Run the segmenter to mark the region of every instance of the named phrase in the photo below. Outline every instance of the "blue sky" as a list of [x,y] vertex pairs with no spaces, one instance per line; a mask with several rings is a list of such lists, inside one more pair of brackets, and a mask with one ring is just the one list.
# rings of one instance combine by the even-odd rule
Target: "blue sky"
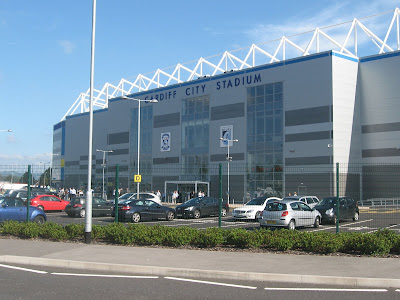
[[[101,88],[106,82],[118,83],[121,78],[132,79],[137,75],[191,61],[240,48],[321,27],[392,10],[400,6],[399,0],[304,1],[275,1],[255,0],[246,2],[233,0],[172,1],[97,0],[95,72],[95,88]],[[50,162],[52,146],[52,126],[58,123],[80,94],[89,88],[90,70],[92,0],[47,1],[41,0],[0,0],[0,51],[2,58],[0,62],[0,91],[1,107],[0,130],[13,129],[12,133],[0,132],[0,165]]]

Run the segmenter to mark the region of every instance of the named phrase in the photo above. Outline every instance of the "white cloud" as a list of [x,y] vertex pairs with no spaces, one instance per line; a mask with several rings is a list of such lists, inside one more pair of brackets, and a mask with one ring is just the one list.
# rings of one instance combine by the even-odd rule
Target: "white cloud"
[[29,164],[33,166],[37,166],[39,165],[43,166],[43,164],[48,165],[50,164],[51,158],[51,154],[49,153],[40,153],[42,154],[28,155],[24,155],[14,154],[10,155],[4,154],[0,154],[0,169],[1,171],[1,167],[13,165],[22,166],[20,167],[26,166],[26,168]]
[[259,43],[279,39],[283,36],[289,36],[310,31],[315,29],[345,22],[351,21],[355,18],[361,18],[395,9],[396,5],[400,5],[398,0],[360,0],[355,5],[354,1],[344,1],[338,2],[319,11],[319,13],[311,15],[305,15],[303,14],[299,17],[290,18],[290,20],[282,24],[258,24],[244,33],[255,43]]
[[65,54],[71,54],[76,47],[74,43],[70,41],[66,40],[61,40],[60,42],[59,40],[59,45],[62,47]]

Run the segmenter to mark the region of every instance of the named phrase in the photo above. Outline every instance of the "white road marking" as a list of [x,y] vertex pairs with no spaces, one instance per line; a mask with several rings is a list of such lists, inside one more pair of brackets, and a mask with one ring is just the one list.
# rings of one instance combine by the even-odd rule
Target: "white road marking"
[[225,286],[229,287],[233,287],[249,289],[257,289],[257,287],[249,286],[238,285],[232,284],[220,283],[216,282],[204,281],[188,279],[183,278],[171,277],[165,277],[165,279],[173,280],[190,282],[207,284],[214,285]]
[[[348,226],[353,225],[354,225],[366,222],[373,221],[373,219],[369,219],[369,220],[360,221],[347,224],[339,225],[339,228]],[[316,229],[314,230],[310,230],[310,232],[314,232],[326,230],[332,229],[336,228],[336,225],[331,225],[333,226],[329,226],[325,228]]]
[[43,271],[36,270],[32,269],[30,269],[19,267],[12,266],[1,264],[0,263],[0,267],[2,267],[12,269],[24,271],[36,273],[41,274],[47,274],[47,272]]
[[51,275],[67,276],[86,277],[96,277],[115,278],[125,278],[144,279],[156,279],[159,277],[157,276],[137,276],[119,275],[111,275],[93,274],[88,274],[70,273],[59,273],[55,272],[50,274],[53,274]]
[[385,289],[344,289],[324,288],[269,288],[267,287],[263,289],[265,290],[278,291],[318,291],[337,292],[387,292],[387,290]]
[[[394,224],[394,225],[386,227],[384,228],[392,228],[397,226],[400,224]],[[374,230],[366,233],[372,233],[378,231],[378,229]]]
[[373,219],[368,219],[370,220],[359,221],[355,222],[342,225],[340,226],[344,227],[349,226],[356,224],[360,224],[361,223],[373,221]]
[[395,292],[400,292],[400,289],[396,289]]

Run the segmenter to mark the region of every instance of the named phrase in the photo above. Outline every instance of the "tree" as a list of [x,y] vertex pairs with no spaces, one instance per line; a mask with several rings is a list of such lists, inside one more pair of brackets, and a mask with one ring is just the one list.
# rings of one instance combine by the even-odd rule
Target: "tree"
[[[28,174],[29,176],[28,172],[25,172],[21,178],[19,180],[20,183],[24,183],[28,184],[28,177],[29,179]],[[31,175],[31,183],[35,181],[35,177],[34,179],[33,175]]]

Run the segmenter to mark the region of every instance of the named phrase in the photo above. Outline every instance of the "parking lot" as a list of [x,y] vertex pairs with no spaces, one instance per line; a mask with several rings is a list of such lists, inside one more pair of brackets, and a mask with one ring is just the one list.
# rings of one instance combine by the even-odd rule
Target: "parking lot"
[[[362,232],[369,233],[377,231],[380,228],[388,228],[396,231],[400,234],[400,209],[388,208],[360,208],[360,219],[357,221],[341,221],[339,228],[340,232]],[[188,226],[200,229],[212,227],[218,227],[218,217],[204,217],[199,219],[175,219],[172,221],[159,220],[143,222],[140,224],[153,225],[160,224],[165,226],[172,227]],[[222,218],[221,223],[221,228],[246,228],[250,230],[260,228],[259,223],[254,221],[239,221],[233,220],[229,212],[228,216]],[[64,225],[75,223],[85,224],[85,218],[69,218],[65,212],[47,212],[48,221]],[[336,232],[336,224],[323,224],[318,228],[300,228],[301,231],[309,231],[314,232],[321,231]],[[98,225],[107,225],[114,222],[114,217],[94,217],[91,224]]]

